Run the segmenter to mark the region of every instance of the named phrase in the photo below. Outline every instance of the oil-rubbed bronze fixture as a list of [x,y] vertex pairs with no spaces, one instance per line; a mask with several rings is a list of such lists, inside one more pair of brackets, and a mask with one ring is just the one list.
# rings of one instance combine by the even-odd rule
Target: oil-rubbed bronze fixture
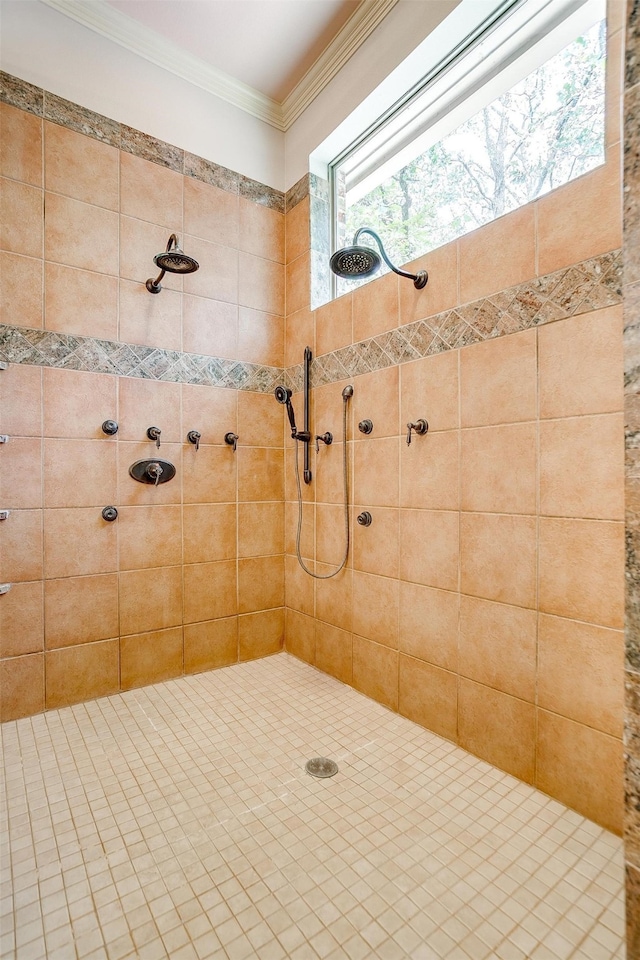
[[227,445],[231,446],[234,453],[237,448],[238,435],[233,432],[227,432],[224,436],[224,441]]
[[367,527],[371,525],[372,521],[372,514],[368,511],[364,511],[357,516],[357,521],[359,525]]
[[157,486],[158,485],[169,481],[176,475],[176,467],[171,463],[162,459],[154,460],[147,460],[139,460],[130,466],[129,473],[132,478],[140,482]]
[[372,433],[373,429],[373,422],[369,419],[364,419],[358,423],[358,428],[361,433],[368,435]]
[[[380,268],[382,258],[389,268],[398,275],[413,280],[415,288],[420,289],[427,285],[428,275],[425,270],[420,270],[416,275],[398,268],[391,263],[384,249],[381,239],[373,230],[367,227],[357,229],[351,246],[340,249],[333,254],[330,260],[330,267],[334,274],[344,279],[362,279],[370,276]],[[376,242],[380,251],[380,256],[372,247],[358,245],[359,237],[363,234],[369,234]]]
[[112,522],[116,520],[118,516],[118,512],[116,506],[108,505],[110,506],[105,506],[101,512],[103,519],[108,522]]
[[188,432],[187,437],[188,442],[194,445],[197,453],[201,437],[201,433],[196,430],[192,430]]
[[199,269],[199,263],[193,258],[183,253],[178,244],[178,240],[176,234],[171,234],[167,244],[166,250],[154,256],[154,263],[161,268],[161,272],[156,279],[150,278],[146,281],[146,288],[150,293],[157,294],[162,289],[161,282],[166,272],[181,274],[189,274]]
[[102,423],[101,428],[104,434],[110,436],[117,434],[119,427],[118,423],[113,420],[106,420]]
[[420,419],[415,422],[409,422],[407,425],[408,429],[407,440],[406,439],[407,445],[411,445],[412,431],[419,435],[423,435],[427,433],[429,428],[428,422],[424,419]]
[[154,426],[152,426],[147,429],[146,434],[149,440],[155,441],[157,449],[161,448],[160,447],[160,441],[161,429]]
[[319,453],[319,443],[321,442],[328,446],[332,444],[333,440],[333,435],[329,430],[322,435],[316,435],[315,439],[316,443],[315,442],[316,453]]

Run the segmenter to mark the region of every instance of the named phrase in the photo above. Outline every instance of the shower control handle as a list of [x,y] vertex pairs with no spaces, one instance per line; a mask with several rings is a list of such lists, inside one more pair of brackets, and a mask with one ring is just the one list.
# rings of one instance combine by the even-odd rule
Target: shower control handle
[[373,421],[369,419],[365,419],[359,422],[358,427],[359,431],[364,434],[367,435],[371,434],[373,430]]
[[371,525],[372,521],[372,514],[368,511],[364,511],[358,515],[357,520],[359,525],[367,527]]
[[164,471],[160,463],[154,460],[153,462],[149,463],[145,471],[151,482],[152,482],[157,486]]
[[327,431],[322,435],[316,435],[316,453],[319,453],[319,443],[321,442],[327,445],[331,445],[333,441],[333,436],[331,432]]
[[188,431],[187,438],[188,442],[195,445],[196,453],[199,448],[199,444],[201,437],[201,432],[194,430]]
[[147,437],[151,440],[156,442],[156,446],[159,450],[160,446],[160,441],[161,429],[154,426],[152,426],[147,429]]
[[237,448],[237,442],[239,438],[237,434],[233,432],[227,432],[224,437],[224,441],[227,445],[231,446],[234,453]]
[[407,438],[407,445],[411,444],[412,431],[419,435],[423,435],[427,433],[429,428],[428,422],[424,419],[420,419],[415,422],[409,422],[407,425],[408,429]]

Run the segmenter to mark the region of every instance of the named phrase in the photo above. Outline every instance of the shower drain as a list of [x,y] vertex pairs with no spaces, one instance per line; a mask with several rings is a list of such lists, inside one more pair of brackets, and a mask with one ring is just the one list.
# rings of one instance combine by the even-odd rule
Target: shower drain
[[306,772],[311,775],[318,778],[325,778],[334,776],[338,771],[338,765],[333,761],[323,757],[315,757],[306,762],[305,768]]

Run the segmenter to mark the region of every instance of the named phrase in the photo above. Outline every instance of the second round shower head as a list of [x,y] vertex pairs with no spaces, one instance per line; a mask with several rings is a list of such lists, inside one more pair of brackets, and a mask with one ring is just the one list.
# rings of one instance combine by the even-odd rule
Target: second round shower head
[[362,278],[370,276],[378,270],[381,264],[381,258],[373,248],[367,246],[353,245],[341,249],[335,252],[330,259],[330,269],[338,276],[345,279]]

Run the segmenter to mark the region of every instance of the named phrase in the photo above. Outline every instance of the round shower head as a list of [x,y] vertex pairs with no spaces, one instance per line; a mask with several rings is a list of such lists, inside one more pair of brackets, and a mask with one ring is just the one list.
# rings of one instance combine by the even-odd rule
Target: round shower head
[[284,405],[289,402],[292,394],[290,389],[280,385],[275,388],[274,393],[276,399],[279,403]]
[[154,257],[154,262],[162,271],[181,274],[188,274],[194,272],[199,269],[199,263],[193,258],[185,254],[177,247],[160,253]]
[[370,276],[378,270],[381,264],[381,259],[379,255],[373,248],[367,246],[354,245],[335,251],[330,260],[331,270],[339,277],[347,279],[362,278]]

